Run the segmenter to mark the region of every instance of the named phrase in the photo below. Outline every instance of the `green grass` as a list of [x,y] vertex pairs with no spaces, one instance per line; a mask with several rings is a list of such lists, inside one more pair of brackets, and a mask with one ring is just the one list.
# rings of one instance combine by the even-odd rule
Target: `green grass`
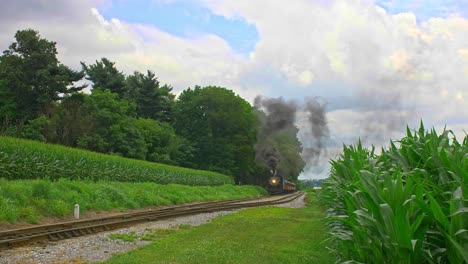
[[121,240],[125,242],[133,242],[140,238],[139,237],[135,232],[132,232],[128,234],[123,234],[117,233],[111,234],[109,235],[109,239],[114,240]]
[[42,180],[17,180],[13,181],[0,179],[0,221],[14,223],[18,221],[23,221],[36,224],[44,216],[55,216],[60,217],[72,215],[74,205],[78,203],[82,213],[91,210],[103,210],[137,208],[148,206],[179,204],[197,201],[218,200],[253,197],[266,195],[265,190],[259,187],[227,185],[217,186],[191,186],[174,184],[136,183],[114,182],[101,181],[97,182],[89,181],[74,181],[66,179],[60,179],[56,181]]
[[155,230],[150,230],[146,232],[143,236],[140,237],[141,240],[148,241],[154,241],[171,235],[175,233],[177,231],[173,229],[153,229]]
[[[108,239],[113,240],[120,240],[126,242],[134,242],[139,240],[144,241],[154,241],[170,235],[176,232],[178,230],[176,229],[164,229],[146,228],[141,234],[137,234],[133,231],[127,234],[128,233],[114,233],[109,235]],[[191,227],[191,225],[186,224],[182,224],[177,227],[179,230],[192,228]]]
[[374,149],[363,148],[361,144],[355,146],[345,146],[342,154],[338,159],[331,162],[332,166],[331,174],[322,191],[323,203],[327,208],[328,230],[331,236],[331,247],[338,257],[338,262],[355,261],[361,263],[468,263],[468,213],[466,194],[468,190],[468,137],[459,143],[450,131],[443,131],[440,135],[435,131],[425,131],[422,124],[418,131],[408,130],[406,136],[395,143],[391,141],[390,148],[382,150],[380,155],[375,154]]
[[124,158],[116,156],[108,155],[77,149],[14,138],[0,137],[0,177],[13,180],[26,179],[43,179],[56,180],[62,178],[77,180],[100,180],[130,182],[153,182],[163,184],[173,183],[189,185],[210,186],[229,184],[233,184],[233,178],[219,173],[191,169],[144,161]]
[[325,248],[322,242],[325,238],[324,225],[321,220],[324,215],[314,201],[308,208],[297,209],[273,207],[255,208],[216,218],[211,222],[205,225],[175,231],[173,234],[158,238],[153,243],[131,252],[115,256],[106,263],[243,263],[269,264],[276,263],[333,263],[333,259]]

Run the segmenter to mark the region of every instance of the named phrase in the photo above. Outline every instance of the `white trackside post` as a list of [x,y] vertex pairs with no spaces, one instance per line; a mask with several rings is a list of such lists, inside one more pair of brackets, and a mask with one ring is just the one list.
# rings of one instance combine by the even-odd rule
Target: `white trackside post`
[[79,204],[75,204],[74,209],[74,215],[75,219],[79,219],[79,215],[80,211],[79,208]]

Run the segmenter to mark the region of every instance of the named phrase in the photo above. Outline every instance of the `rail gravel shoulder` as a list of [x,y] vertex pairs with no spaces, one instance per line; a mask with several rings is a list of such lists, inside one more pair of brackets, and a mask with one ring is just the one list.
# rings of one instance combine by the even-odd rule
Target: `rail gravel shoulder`
[[132,213],[126,213],[94,219],[70,221],[66,222],[16,229],[8,230],[0,232],[0,250],[28,245],[37,242],[50,241],[54,241],[96,233],[116,229],[133,225],[143,222],[152,221],[173,217],[226,210],[236,209],[241,208],[281,204],[293,201],[303,195],[302,192],[278,196],[253,198],[232,200],[205,202],[159,208],[151,210]]

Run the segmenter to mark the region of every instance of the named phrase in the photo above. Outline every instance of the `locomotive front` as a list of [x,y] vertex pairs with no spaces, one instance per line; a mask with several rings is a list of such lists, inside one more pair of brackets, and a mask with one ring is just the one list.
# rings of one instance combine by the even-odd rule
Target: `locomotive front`
[[270,194],[275,194],[282,193],[283,191],[283,181],[282,177],[279,177],[275,175],[269,178],[267,189]]

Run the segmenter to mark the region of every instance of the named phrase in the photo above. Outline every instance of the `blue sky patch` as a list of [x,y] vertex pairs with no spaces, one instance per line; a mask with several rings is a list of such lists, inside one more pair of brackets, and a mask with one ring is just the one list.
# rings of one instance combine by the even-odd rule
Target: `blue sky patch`
[[446,17],[453,14],[457,14],[463,17],[468,17],[468,0],[415,0],[411,1],[405,0],[379,0],[376,4],[383,8],[391,14],[395,14],[405,12],[411,12],[415,14],[419,23],[427,20],[432,17]]
[[254,50],[255,45],[259,38],[258,33],[254,25],[249,24],[245,21],[238,19],[230,19],[214,14],[207,8],[197,4],[193,1],[184,0],[171,2],[144,0],[139,1],[114,1],[111,6],[103,8],[99,12],[107,19],[116,18],[128,22],[145,24],[154,26],[161,30],[180,37],[194,37],[201,34],[215,34],[227,41],[232,48],[237,52],[245,55]]

